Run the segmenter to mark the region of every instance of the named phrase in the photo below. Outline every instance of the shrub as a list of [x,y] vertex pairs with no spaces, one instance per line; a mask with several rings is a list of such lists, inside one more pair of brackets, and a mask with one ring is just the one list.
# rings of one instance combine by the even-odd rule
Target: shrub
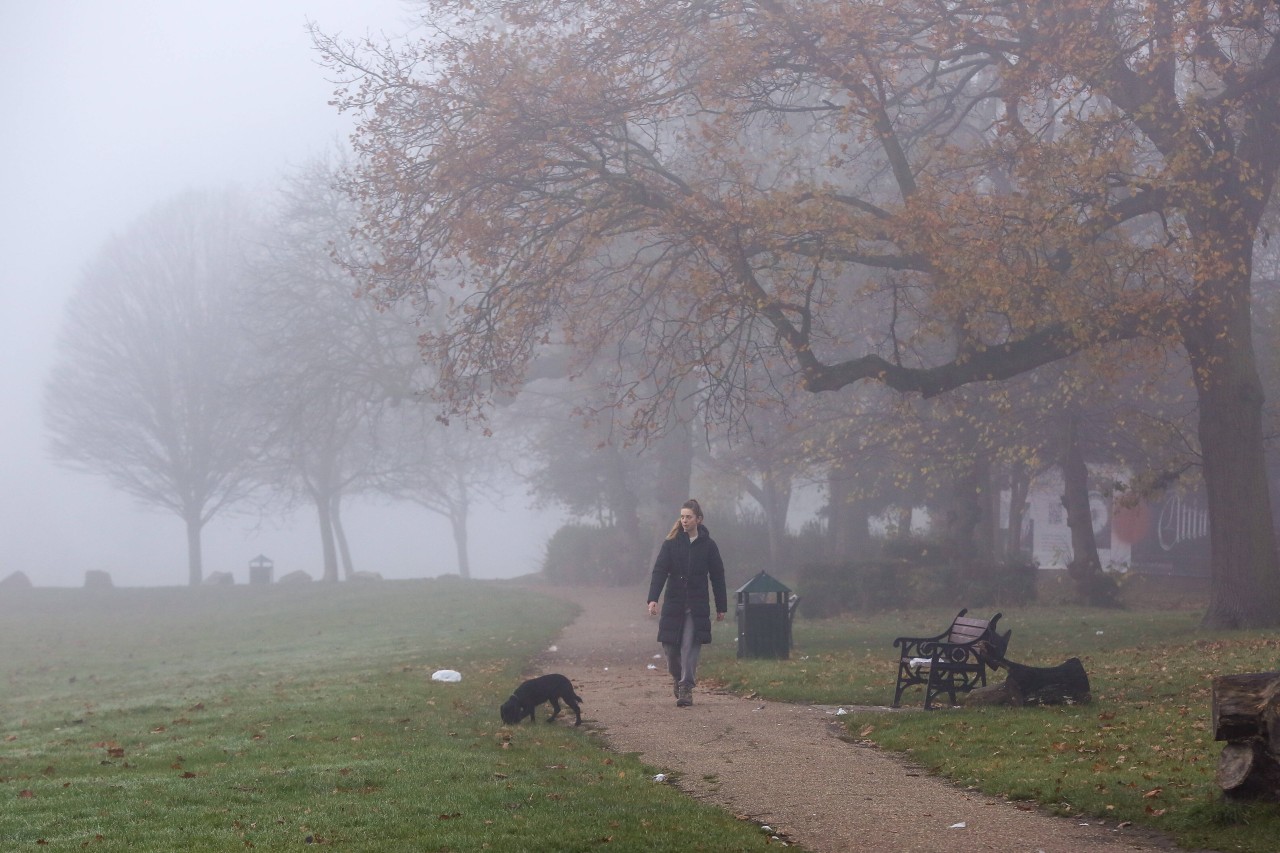
[[954,602],[968,607],[1022,605],[1034,601],[1037,596],[1038,568],[1034,562],[1024,558],[1013,562],[988,563],[977,561],[965,563],[958,568],[956,589],[961,593],[961,601]]
[[797,576],[797,591],[804,599],[799,612],[808,618],[823,618],[856,611],[865,612],[890,607],[905,606],[909,591],[901,585],[907,574],[908,565],[897,561],[880,560],[837,563],[810,562],[801,566]]
[[851,612],[869,613],[886,609],[942,606],[973,606],[1024,604],[1034,600],[1037,576],[1035,564],[1025,561],[1014,564],[983,565],[927,562],[921,563],[887,559],[838,563],[809,562],[800,567],[796,580],[797,592],[804,598],[799,613],[809,618],[824,618]]
[[738,514],[707,520],[707,526],[720,551],[725,564],[730,588],[734,588],[738,579],[744,582],[763,570],[777,578],[780,568],[771,564],[769,552],[768,529],[760,513],[743,512]]
[[882,556],[888,560],[898,560],[905,561],[913,565],[939,565],[945,562],[948,548],[941,542],[924,536],[910,535],[884,539],[881,549]]
[[628,553],[623,535],[616,527],[606,527],[571,523],[560,527],[549,539],[543,561],[542,571],[547,580],[554,584],[591,584],[620,585],[633,582],[637,579],[637,558]]
[[722,554],[731,591],[763,570],[787,585],[795,583],[795,567],[820,560],[825,548],[825,534],[821,524],[816,522],[809,523],[797,534],[787,534],[781,544],[781,553],[776,565],[770,558],[767,526],[761,513],[757,511],[740,511],[736,516],[722,519],[718,518],[708,526]]

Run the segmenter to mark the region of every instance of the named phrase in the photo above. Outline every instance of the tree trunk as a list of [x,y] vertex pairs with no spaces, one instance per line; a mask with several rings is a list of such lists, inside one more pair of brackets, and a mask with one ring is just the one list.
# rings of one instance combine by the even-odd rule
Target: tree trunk
[[974,603],[988,600],[994,594],[996,571],[992,517],[993,508],[990,459],[980,450],[975,450],[953,483],[951,501],[947,516],[945,539],[951,559],[960,569],[961,581],[967,595],[972,595]]
[[826,558],[834,562],[842,562],[854,559],[866,559],[873,549],[868,522],[867,501],[854,497],[849,474],[833,466],[827,477],[828,490],[827,517]]
[[653,497],[659,518],[674,518],[683,502],[691,497],[690,493],[693,464],[693,435],[688,423],[682,420],[672,426],[662,437],[656,449],[657,476],[653,488]]
[[1064,449],[1061,464],[1064,488],[1062,500],[1068,526],[1071,532],[1072,558],[1068,565],[1068,572],[1074,583],[1081,603],[1093,606],[1114,606],[1117,588],[1113,580],[1104,574],[1098,553],[1091,509],[1089,503],[1088,471],[1080,442],[1078,415],[1068,415]]
[[333,524],[330,508],[330,497],[327,493],[317,492],[314,495],[318,517],[323,557],[323,571],[322,580],[336,583],[339,579]]
[[1280,579],[1263,448],[1262,414],[1264,395],[1252,345],[1250,310],[1250,280],[1252,265],[1252,241],[1221,226],[1200,237],[1202,268],[1212,264],[1218,280],[1202,281],[1200,275],[1213,276],[1213,272],[1197,271],[1197,285],[1207,295],[1183,323],[1183,337],[1193,371],[1199,406],[1199,436],[1207,498],[1211,554],[1211,599],[1202,624],[1209,628],[1258,628],[1280,626]]
[[1025,515],[1027,496],[1029,492],[1031,477],[1029,468],[1023,464],[1015,464],[1010,476],[1010,499],[1008,521],[1008,531],[1004,544],[1003,554],[1006,561],[1013,563],[1023,560],[1022,543],[1022,526]]
[[188,556],[188,582],[190,586],[199,586],[203,580],[202,535],[203,524],[198,512],[188,516],[185,521]]
[[344,526],[341,518],[340,503],[341,499],[340,495],[333,498],[331,512],[333,528],[337,547],[340,554],[344,580],[350,580],[354,573],[354,568]]
[[459,500],[454,503],[453,508],[449,515],[456,552],[460,577],[466,580],[471,580],[471,571],[469,561],[469,547],[467,525],[469,510],[469,498],[465,480],[460,480],[459,485]]
[[792,491],[790,477],[784,474],[780,475],[770,468],[765,468],[761,473],[761,480],[759,486],[746,477],[741,478],[749,494],[755,499],[762,509],[766,525],[770,564],[775,568],[783,564],[786,539],[786,523]]
[[979,513],[974,532],[978,558],[988,564],[993,564],[997,556],[997,539],[999,504],[999,494],[993,483],[993,473],[991,455],[982,452],[975,461],[975,474],[976,492],[974,497]]
[[895,536],[901,539],[905,539],[911,536],[914,517],[914,509],[911,505],[898,506],[894,514],[894,524]]
[[993,544],[990,537],[990,466],[986,456],[975,452],[975,456],[966,462],[953,481],[950,504],[946,518],[945,536],[954,558],[958,561],[972,565],[989,563],[993,553]]
[[790,476],[786,474],[780,475],[773,471],[766,471],[764,483],[769,505],[766,519],[768,524],[770,557],[775,572],[786,560],[787,520],[792,492],[792,482]]
[[469,550],[467,534],[467,521],[465,516],[451,515],[450,520],[454,541],[459,574],[462,579],[471,580],[471,571],[469,561]]
[[[648,578],[656,550],[651,554],[647,565],[645,559],[645,538],[641,535],[639,501],[627,474],[627,468],[618,449],[609,444],[607,452],[612,454],[612,464],[609,469],[610,479],[606,489],[607,498],[617,531],[622,541],[622,554],[618,555],[619,568],[615,576],[599,580],[611,583],[628,583],[637,582],[642,578]],[[673,519],[678,515],[679,502],[671,508],[666,517]],[[660,534],[651,537],[652,541],[659,542],[666,532],[664,528]]]

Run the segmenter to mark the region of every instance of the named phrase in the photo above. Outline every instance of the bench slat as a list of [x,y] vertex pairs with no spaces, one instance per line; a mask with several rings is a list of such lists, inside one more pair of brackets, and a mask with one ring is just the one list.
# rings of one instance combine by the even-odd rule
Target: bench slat
[[987,620],[979,621],[975,620],[965,620],[966,624],[962,625],[957,621],[951,625],[950,643],[967,643],[978,638],[987,633]]

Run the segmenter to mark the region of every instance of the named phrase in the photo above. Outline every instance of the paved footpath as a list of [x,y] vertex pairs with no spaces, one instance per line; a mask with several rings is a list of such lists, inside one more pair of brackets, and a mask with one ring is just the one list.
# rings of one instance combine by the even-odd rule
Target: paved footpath
[[[698,688],[692,708],[676,708],[656,639],[656,622],[644,613],[644,589],[557,589],[539,590],[568,598],[583,606],[583,613],[537,661],[541,671],[568,674],[583,699],[584,723],[595,725],[613,750],[638,753],[647,764],[671,775],[685,792],[770,827],[782,837],[816,853],[872,853],[1000,851],[1004,853],[1118,853],[1122,851],[1179,849],[1164,837],[1140,829],[1051,816],[1036,809],[965,791],[928,775],[895,756],[838,738],[845,733],[832,709],[748,699]],[[735,640],[732,618],[716,626],[715,643],[731,643]]]

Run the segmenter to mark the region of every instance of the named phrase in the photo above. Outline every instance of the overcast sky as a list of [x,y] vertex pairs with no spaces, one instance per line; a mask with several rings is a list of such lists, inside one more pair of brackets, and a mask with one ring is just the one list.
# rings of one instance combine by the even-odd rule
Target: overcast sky
[[[158,585],[186,583],[184,526],[176,516],[144,510],[92,477],[57,467],[48,461],[39,403],[65,304],[84,268],[105,240],[156,204],[189,187],[269,186],[287,168],[325,151],[350,128],[327,102],[333,88],[316,62],[305,27],[310,19],[330,34],[407,33],[413,5],[397,0],[0,0],[0,342],[0,579],[21,568],[36,585],[79,586],[87,569],[107,569],[118,585]],[[379,571],[390,578],[422,576],[457,570],[446,524],[419,511],[365,508],[346,516],[357,568]],[[277,575],[299,568],[319,575],[319,540],[309,517],[282,526],[241,519],[215,520],[205,529],[205,571],[228,570],[244,583],[249,560],[261,552],[275,560]],[[486,534],[498,517],[492,511],[472,524],[473,572],[477,577],[511,576],[535,570],[546,534],[557,520],[542,513],[523,526],[525,498],[515,493],[502,516],[503,543]]]

